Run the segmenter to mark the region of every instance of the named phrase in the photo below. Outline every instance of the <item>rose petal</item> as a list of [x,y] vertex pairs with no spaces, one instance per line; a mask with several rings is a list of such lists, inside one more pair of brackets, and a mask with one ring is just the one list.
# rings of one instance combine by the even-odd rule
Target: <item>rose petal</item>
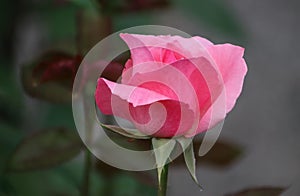
[[200,120],[198,127],[196,130],[192,130],[185,133],[184,136],[190,138],[188,137],[192,137],[199,133],[206,131],[214,127],[223,120],[226,116],[226,97],[225,90],[224,90],[219,94],[221,94],[212,104],[205,113]]
[[[172,95],[172,100],[177,100],[188,105],[190,109],[194,112],[194,120],[195,130],[189,132],[197,133],[208,128],[208,124],[200,124],[206,127],[197,127],[201,119],[219,96],[224,87],[221,77],[208,60],[203,57],[199,58],[191,59],[184,59],[176,62],[170,65],[166,65],[159,68],[156,68],[149,66],[140,65],[135,67],[136,70],[143,69],[140,71],[131,78],[128,84],[134,86],[146,88],[167,96]],[[225,113],[225,102],[222,107],[218,107]],[[206,122],[210,120],[207,116]],[[219,119],[219,114],[215,119]],[[215,110],[212,114],[216,114]],[[222,112],[217,111],[217,114]],[[171,89],[168,91],[165,89]]]
[[[133,40],[138,40],[141,42],[148,48],[154,47],[159,48],[164,48],[177,53],[180,54],[186,58],[198,57],[202,56],[201,53],[203,53],[206,47],[213,44],[210,41],[204,38],[198,36],[187,38],[186,38],[179,36],[161,35],[157,36],[151,35],[129,34],[120,34],[123,36],[121,36],[128,45],[130,49],[134,47],[131,47],[136,44],[134,43],[129,43]],[[126,40],[123,38],[127,38]]]
[[143,46],[150,47],[156,47],[167,48],[165,47],[167,43],[173,42],[173,37],[169,35],[164,35],[166,36],[161,35],[159,36],[149,35],[133,34],[121,33],[120,36],[128,45],[130,49],[134,47],[131,47],[136,45],[133,43],[137,41],[135,40],[139,40],[139,42],[143,43]]
[[207,110],[217,98],[221,91],[223,87],[222,82],[219,78],[218,73],[206,58],[200,57],[201,58],[187,59],[181,60],[174,63],[171,65],[178,69],[187,77],[189,81],[192,85],[194,90],[197,97],[200,112],[200,116],[203,116]]
[[[175,135],[182,134],[192,126],[193,117],[193,113],[189,108],[189,106],[178,101],[152,91],[145,89],[147,88],[136,87],[114,83],[102,78],[99,78],[95,95],[97,107],[105,114],[110,115],[112,114],[119,117],[124,118],[134,123],[137,128],[142,132],[146,134],[154,135],[158,137],[171,137]],[[159,102],[164,107],[159,107]],[[180,122],[186,122],[181,124]],[[179,119],[183,118],[183,120]]]
[[160,101],[150,105],[139,106],[134,108],[135,107],[130,107],[130,113],[133,119],[133,123],[134,123],[137,129],[146,134],[155,136],[156,137],[163,137],[163,138],[183,135],[184,133],[192,127],[194,120],[194,113],[190,110],[188,105],[179,102],[174,100],[163,100],[165,101]]
[[123,70],[122,73],[121,83],[125,84],[128,83],[129,79],[131,78],[133,69],[132,70],[133,63],[132,65],[132,60],[130,59],[128,59],[127,62],[126,62]]
[[95,95],[97,104],[101,110],[102,111],[107,114],[107,113],[111,113],[109,108],[111,108],[111,104],[113,104],[109,101],[113,98],[110,96],[115,96],[119,97],[119,99],[125,100],[130,103],[135,107],[138,106],[145,105],[156,102],[162,100],[166,100],[171,99],[171,98],[155,92],[153,91],[148,90],[144,88],[140,88],[135,86],[131,86],[112,82],[103,78],[99,78],[97,87]]
[[195,36],[192,38],[199,42],[202,46],[206,48],[210,46],[215,45],[207,39],[204,38],[199,36]]
[[[172,89],[172,93],[175,93],[178,98],[177,99],[182,102],[187,104],[196,111],[198,109],[194,101],[197,100],[202,116],[208,108],[217,97],[220,93],[223,87],[223,84],[217,72],[207,59],[200,57],[202,58],[186,59],[181,60],[173,63],[171,65],[157,66],[153,62],[153,66],[145,66],[143,63],[135,67],[137,73],[129,80],[128,84],[134,86],[139,86],[139,87],[145,83],[158,83],[162,84],[170,89]],[[162,92],[160,88],[156,86],[144,87],[150,90],[153,90],[161,94],[167,95],[171,93],[171,92],[166,93]],[[172,97],[174,100],[175,98],[173,95]]]
[[[220,45],[215,45],[206,39],[201,37],[184,38],[179,36],[158,36],[127,34],[120,35],[128,45],[131,51],[132,59],[127,62],[128,66],[123,72],[122,81],[126,84],[137,86],[154,91],[162,95],[168,96],[172,91],[176,96],[172,96],[172,100],[176,100],[182,103],[186,103],[193,112],[195,118],[199,117],[200,121],[196,132],[187,132],[184,136],[192,136],[213,127],[224,118],[228,112],[232,109],[241,91],[243,80],[247,71],[246,63],[243,58],[243,48],[228,44]],[[159,85],[154,86],[154,82],[158,83],[161,82],[172,90],[169,92]],[[195,59],[193,63],[189,62],[191,58]],[[197,115],[199,109],[201,115]],[[178,73],[174,72],[175,67]]]
[[[178,60],[183,59],[183,57],[179,54],[174,51],[173,51],[169,49],[163,49],[162,52],[162,62],[166,64],[170,64]],[[171,44],[167,44],[167,48],[171,48],[171,46],[170,46]]]
[[244,58],[243,60],[244,48],[236,46],[229,44],[224,44],[220,45],[215,45],[208,48],[208,49],[214,60],[218,66],[220,71],[222,75],[226,90],[226,110],[227,112],[231,111],[234,105],[242,90],[243,82],[247,71],[247,67]]
[[[216,63],[222,76],[223,81],[224,83],[225,91],[221,93],[217,100],[210,107],[202,118],[199,125],[198,129],[196,133],[186,133],[185,136],[190,137],[194,136],[194,135],[212,128],[225,118],[226,114],[231,111],[235,104],[237,99],[241,92],[245,75],[247,71],[247,67],[244,59],[243,58],[244,49],[240,47],[229,44],[225,44],[221,45],[212,45],[208,47],[209,52]],[[225,105],[225,113],[224,110],[224,103]]]
[[130,34],[125,34],[121,33],[120,36],[126,43],[128,46],[131,52],[131,57],[133,65],[146,62],[153,61],[154,61],[153,57],[151,53],[145,44],[134,36],[133,36]]

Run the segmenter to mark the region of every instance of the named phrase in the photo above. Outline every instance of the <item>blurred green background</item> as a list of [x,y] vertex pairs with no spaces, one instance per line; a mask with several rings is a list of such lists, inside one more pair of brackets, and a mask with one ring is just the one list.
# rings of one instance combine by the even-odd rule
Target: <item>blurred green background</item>
[[[256,29],[245,28],[246,18],[242,19],[228,1],[216,0],[191,0],[187,1],[175,0],[46,0],[41,1],[31,0],[17,0],[13,1],[3,0],[0,3],[1,10],[0,15],[1,38],[0,53],[0,185],[0,195],[32,196],[49,195],[108,195],[117,196],[156,195],[156,178],[155,171],[141,172],[132,172],[122,171],[111,167],[94,158],[87,152],[78,135],[74,125],[71,106],[71,92],[74,76],[83,56],[99,41],[111,33],[131,26],[152,24],[172,26],[188,33],[201,35],[217,43],[230,42],[247,48]],[[217,172],[238,165],[238,160],[248,155],[239,143],[248,146],[237,136],[235,141],[230,141],[223,137],[208,155],[199,158],[199,162],[212,168]],[[235,192],[250,187],[267,186],[262,189],[253,189],[254,195],[265,193],[264,195],[279,195],[284,186],[275,182],[265,180],[260,185],[251,182],[238,186],[238,182],[227,191],[221,193]],[[229,126],[224,129],[232,128],[236,122],[241,119],[237,115],[244,116],[245,120],[254,113],[247,114],[246,109],[256,104],[252,101],[260,97],[252,97],[241,103],[241,109],[237,111],[236,120],[229,119]],[[234,130],[241,129],[248,130],[252,128],[258,132],[262,131],[259,127],[243,128],[248,124],[243,120]],[[179,159],[174,164],[174,172],[181,171],[183,160]],[[172,195],[182,195],[175,190],[182,189],[171,184]],[[255,93],[256,82],[249,82],[248,87]],[[249,45],[254,50],[259,50],[259,44]],[[191,192],[186,195],[201,195],[201,192]],[[202,195],[210,195],[211,188],[208,184],[208,191]],[[120,70],[115,70],[110,76],[118,75]],[[87,174],[86,170],[92,170],[91,175]],[[263,67],[255,73],[262,73]],[[253,9],[260,6],[251,4]],[[201,177],[200,183],[207,180]],[[270,122],[274,118],[268,116]],[[255,62],[249,58],[249,62]],[[189,190],[186,186],[183,190]],[[266,61],[262,59],[261,64]],[[249,67],[251,73],[251,63]]]

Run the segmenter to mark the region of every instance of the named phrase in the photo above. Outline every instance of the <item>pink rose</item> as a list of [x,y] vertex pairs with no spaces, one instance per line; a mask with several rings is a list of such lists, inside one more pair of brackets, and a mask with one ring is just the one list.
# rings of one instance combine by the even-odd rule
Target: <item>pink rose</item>
[[226,114],[231,111],[242,89],[243,81],[247,71],[247,67],[243,57],[244,49],[240,47],[229,44],[225,44],[215,45],[206,39],[199,37],[184,38],[179,36],[161,36],[126,34],[119,35],[126,43],[130,49],[131,57],[126,63],[122,74],[121,83],[112,82],[103,78],[99,78],[95,94],[96,103],[102,113],[109,115],[114,115],[125,119],[133,123],[140,132],[157,137],[169,137],[180,136],[191,137],[212,127],[225,118]]

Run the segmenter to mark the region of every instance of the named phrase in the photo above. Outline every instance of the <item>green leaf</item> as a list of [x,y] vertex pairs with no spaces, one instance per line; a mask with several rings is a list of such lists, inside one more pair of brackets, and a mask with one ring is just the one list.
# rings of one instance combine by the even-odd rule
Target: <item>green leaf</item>
[[22,140],[17,147],[11,158],[8,166],[8,170],[15,172],[22,171],[35,170],[53,167],[68,161],[78,155],[82,147],[82,143],[79,137],[76,132],[70,131],[63,128],[57,128],[38,132]]
[[166,163],[175,146],[176,142],[174,139],[167,139],[159,138],[161,139],[156,138],[152,138],[152,144],[156,161],[158,176],[159,184],[161,184],[161,175],[163,171],[163,167]]
[[177,138],[177,140],[180,144],[184,152],[184,157],[186,165],[193,179],[199,187],[200,187],[202,191],[203,189],[199,183],[197,179],[196,172],[196,161],[194,152],[193,148],[193,144],[192,139],[188,138]]
[[243,191],[231,194],[227,194],[226,196],[280,196],[286,189],[287,188],[279,187],[260,187],[258,188],[254,188],[243,190]]
[[149,139],[152,137],[143,134],[138,131],[139,130],[133,129],[126,129],[113,125],[108,125],[100,123],[101,126],[106,129],[114,132],[126,137],[136,139]]

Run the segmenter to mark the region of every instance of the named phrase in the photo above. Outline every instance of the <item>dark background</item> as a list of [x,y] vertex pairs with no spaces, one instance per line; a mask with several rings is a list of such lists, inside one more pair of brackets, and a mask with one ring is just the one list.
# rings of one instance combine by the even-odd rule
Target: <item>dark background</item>
[[[190,177],[185,167],[172,166],[170,170],[168,195],[222,195],[256,187],[268,187],[287,188],[283,195],[300,195],[300,134],[299,130],[300,104],[300,70],[299,66],[300,2],[295,0],[278,1],[270,0],[259,1],[243,0],[182,1],[178,0],[160,1],[117,0],[111,1],[60,0],[30,1],[21,0],[9,1],[0,2],[1,35],[0,86],[0,195],[79,195],[83,182],[84,153],[79,150],[55,161],[48,146],[58,146],[56,139],[52,145],[47,135],[45,140],[38,141],[27,139],[28,135],[49,130],[54,132],[59,126],[76,134],[70,102],[60,99],[70,93],[71,88],[65,80],[71,80],[70,67],[76,64],[76,55],[83,55],[95,44],[108,34],[127,27],[149,24],[164,25],[177,28],[190,34],[203,36],[215,43],[232,43],[245,47],[245,57],[249,70],[245,80],[244,88],[235,108],[228,116],[219,140],[231,148],[223,150],[214,150],[215,156],[226,158],[221,159],[208,157],[207,163],[198,165],[197,174],[204,191],[201,193]],[[94,168],[90,183],[91,195],[114,195],[155,195],[155,176],[147,173],[141,174],[118,171],[102,165],[94,160]],[[40,73],[49,72],[51,86],[43,86],[33,93],[33,80],[22,80],[25,67],[31,67],[31,71],[45,61],[45,54],[50,51],[58,53],[59,58],[52,61],[46,68],[42,66]],[[43,149],[43,145],[48,147],[46,152],[41,152],[40,159],[34,161],[29,159],[28,166],[22,161],[36,153],[34,149]],[[67,74],[50,70],[60,62],[66,63],[67,59],[71,64],[67,68]],[[57,86],[65,86],[61,95],[55,95]],[[34,146],[27,149],[20,143],[25,140]],[[43,165],[42,161],[54,163]],[[236,156],[230,151],[239,151]]]

